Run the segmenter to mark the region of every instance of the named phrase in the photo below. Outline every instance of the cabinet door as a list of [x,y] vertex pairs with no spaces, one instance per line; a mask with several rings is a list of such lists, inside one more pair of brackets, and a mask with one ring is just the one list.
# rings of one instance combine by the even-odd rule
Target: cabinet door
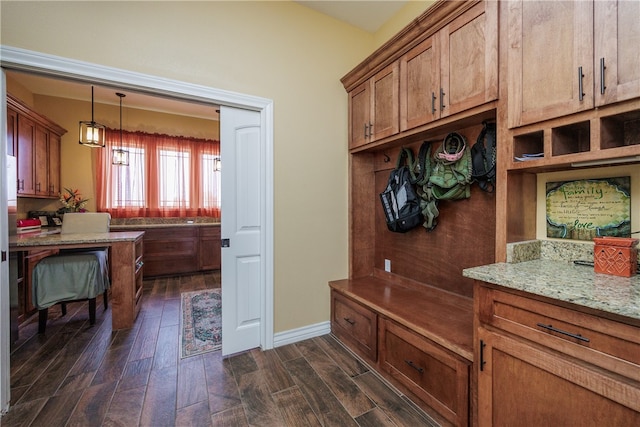
[[390,136],[399,132],[399,65],[397,61],[390,65],[375,75],[371,80],[371,118],[372,128],[368,131],[372,142]]
[[36,125],[34,121],[23,116],[19,115],[18,120],[17,166],[18,178],[18,187],[17,192],[21,195],[35,195],[34,169],[35,141]]
[[35,190],[35,194],[41,196],[49,196],[49,181],[48,183],[49,170],[48,165],[49,131],[44,127],[37,125],[36,127],[34,151],[34,168]]
[[368,81],[360,85],[355,89],[349,93],[349,109],[350,119],[349,123],[350,129],[349,136],[350,134],[349,148],[355,148],[361,146],[369,142],[370,116],[370,82]]
[[400,130],[404,131],[434,121],[440,117],[439,99],[440,89],[440,67],[437,34],[424,41],[404,55],[400,60]]
[[17,139],[18,135],[17,130],[17,112],[8,108],[7,111],[7,154],[11,156],[16,156],[17,150]]
[[640,2],[634,1],[615,1],[594,1],[594,17],[595,23],[594,40],[595,50],[594,57],[596,73],[595,102],[598,106],[633,98],[640,97]]
[[442,93],[438,94],[441,113],[443,117],[460,112],[496,99],[498,95],[498,35],[497,12],[498,2],[492,1],[480,2],[440,30],[441,56],[441,81]]
[[508,5],[508,126],[514,127],[537,122],[593,108],[593,2],[545,1],[510,1]]
[[49,137],[49,147],[48,154],[49,152],[48,165],[49,169],[48,178],[48,194],[52,197],[58,197],[61,191],[60,184],[60,148],[61,140],[60,136],[50,132]]
[[555,353],[479,327],[478,335],[481,345],[478,378],[478,426],[485,426],[580,426],[593,425],[640,426],[640,389],[630,383],[608,375]]
[[199,266],[200,270],[219,270],[221,267],[221,235],[219,226],[212,226],[210,227],[201,227],[199,231],[200,235],[199,248]]

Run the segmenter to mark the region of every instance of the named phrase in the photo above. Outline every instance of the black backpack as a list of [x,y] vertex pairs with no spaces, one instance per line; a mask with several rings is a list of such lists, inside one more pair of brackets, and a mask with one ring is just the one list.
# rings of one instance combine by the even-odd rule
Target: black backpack
[[493,192],[495,186],[496,174],[496,159],[497,155],[496,138],[496,127],[495,123],[491,123],[483,122],[483,128],[476,142],[471,149],[471,154],[473,167],[472,176],[473,181],[477,182],[481,189],[488,192]]
[[414,186],[415,181],[412,175],[413,159],[413,154],[411,150],[407,148],[402,148],[398,157],[396,168],[391,172],[386,189],[380,195],[387,226],[390,231],[395,232],[404,233],[420,225],[423,219],[420,206],[420,200],[416,193]]

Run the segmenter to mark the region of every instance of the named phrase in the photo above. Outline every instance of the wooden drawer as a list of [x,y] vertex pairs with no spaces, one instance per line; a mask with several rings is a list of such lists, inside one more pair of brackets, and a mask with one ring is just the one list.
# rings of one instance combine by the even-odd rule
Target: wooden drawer
[[480,321],[532,341],[632,379],[640,382],[640,335],[637,327],[540,301],[485,287],[478,287],[477,291],[480,307]]
[[358,303],[342,295],[335,291],[332,291],[331,306],[331,330],[337,336],[353,345],[353,350],[361,356],[370,361],[375,362],[377,358],[377,314]]
[[447,420],[457,426],[467,426],[469,422],[469,379],[470,363],[441,346],[407,329],[388,319],[381,317],[379,321],[379,341],[380,345],[379,358],[380,367],[404,385]]

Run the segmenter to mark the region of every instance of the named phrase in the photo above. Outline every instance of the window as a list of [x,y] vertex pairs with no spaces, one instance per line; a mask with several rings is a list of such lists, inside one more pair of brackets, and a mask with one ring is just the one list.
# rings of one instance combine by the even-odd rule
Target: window
[[114,217],[181,217],[204,216],[220,218],[220,202],[219,141],[135,132],[123,131],[122,148],[129,151],[129,166],[112,165],[110,161],[112,147],[120,147],[120,131],[108,129],[105,149],[96,151],[98,168],[97,203],[99,211],[109,212]]

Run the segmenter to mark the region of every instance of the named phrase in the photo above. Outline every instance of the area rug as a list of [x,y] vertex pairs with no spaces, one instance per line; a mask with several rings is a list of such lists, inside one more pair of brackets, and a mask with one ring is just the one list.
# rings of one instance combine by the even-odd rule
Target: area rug
[[181,358],[184,358],[220,349],[222,344],[221,313],[221,289],[213,289],[209,290],[181,293]]

